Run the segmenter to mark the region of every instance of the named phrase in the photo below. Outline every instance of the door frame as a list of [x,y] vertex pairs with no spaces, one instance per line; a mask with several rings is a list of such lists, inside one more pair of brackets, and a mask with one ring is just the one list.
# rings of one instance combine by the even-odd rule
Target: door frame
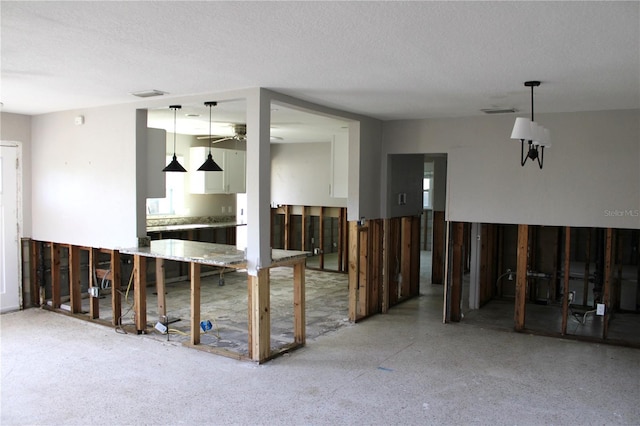
[[16,174],[16,202],[17,238],[16,246],[18,262],[17,267],[18,285],[17,289],[19,293],[18,298],[18,309],[24,309],[23,286],[22,253],[23,221],[23,187],[22,183],[23,179],[23,145],[21,141],[0,140],[0,147],[16,148],[16,157],[17,161]]

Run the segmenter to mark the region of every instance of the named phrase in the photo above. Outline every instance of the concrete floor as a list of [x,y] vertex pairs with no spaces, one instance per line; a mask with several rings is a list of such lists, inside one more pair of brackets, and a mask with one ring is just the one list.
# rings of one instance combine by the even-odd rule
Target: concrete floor
[[110,328],[44,310],[34,309],[1,315],[1,370],[0,421],[1,425],[28,424],[209,424],[216,425],[309,424],[400,425],[451,424],[638,424],[640,414],[640,351],[634,349],[507,332],[466,324],[441,324],[442,286],[422,285],[421,296],[395,307],[388,315],[379,315],[354,325],[349,324],[309,340],[306,347],[262,365],[224,358],[146,336],[117,334]]

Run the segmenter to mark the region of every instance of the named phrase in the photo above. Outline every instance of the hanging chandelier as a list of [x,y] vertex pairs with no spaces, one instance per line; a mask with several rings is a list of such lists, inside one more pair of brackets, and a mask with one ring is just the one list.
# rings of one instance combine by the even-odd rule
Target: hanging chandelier
[[[551,146],[550,141],[550,135],[549,130],[540,125],[534,121],[534,94],[533,96],[534,87],[540,86],[540,81],[526,81],[523,86],[531,88],[531,119],[523,117],[516,118],[510,139],[517,139],[521,140],[521,167],[530,159],[534,161],[536,160],[541,170],[543,168],[544,154],[545,147],[549,148]],[[525,141],[528,146],[525,153]]]

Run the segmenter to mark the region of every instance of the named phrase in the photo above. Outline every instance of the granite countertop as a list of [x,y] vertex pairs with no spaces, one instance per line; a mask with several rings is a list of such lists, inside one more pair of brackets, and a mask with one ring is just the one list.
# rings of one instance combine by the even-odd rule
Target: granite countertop
[[147,226],[147,233],[154,232],[186,231],[189,230],[201,229],[210,228],[224,228],[242,226],[246,226],[246,224],[234,222],[219,222],[215,223],[184,224],[169,225]]
[[[246,264],[245,254],[233,245],[220,244],[192,241],[171,239],[151,241],[150,247],[140,247],[120,249],[120,253],[180,261],[193,262],[215,266],[241,268]],[[272,249],[272,260],[274,263],[305,258],[310,255],[310,252],[288,250]]]

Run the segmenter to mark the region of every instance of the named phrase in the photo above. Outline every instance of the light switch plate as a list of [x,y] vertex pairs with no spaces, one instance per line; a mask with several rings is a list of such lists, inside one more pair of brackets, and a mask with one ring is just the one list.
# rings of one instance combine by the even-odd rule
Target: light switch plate
[[596,309],[596,314],[600,316],[603,316],[605,313],[605,305],[603,304],[597,304]]

